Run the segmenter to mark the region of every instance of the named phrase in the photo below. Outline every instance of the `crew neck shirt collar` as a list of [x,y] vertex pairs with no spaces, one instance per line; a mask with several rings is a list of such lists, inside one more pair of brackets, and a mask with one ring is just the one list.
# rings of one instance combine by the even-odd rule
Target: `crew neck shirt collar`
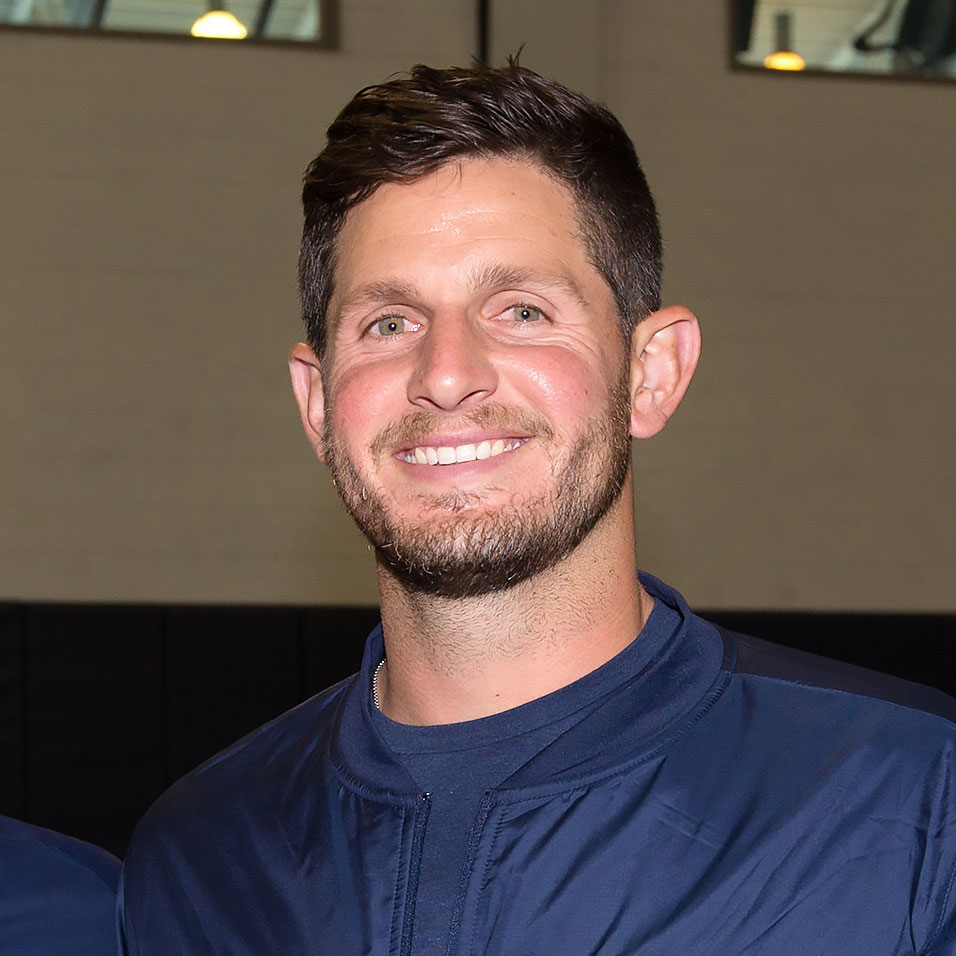
[[456,723],[424,726],[402,724],[390,719],[374,706],[370,708],[373,723],[395,752],[405,753],[448,752],[480,748],[531,733],[559,721],[571,718],[636,677],[645,666],[651,649],[677,632],[681,622],[680,617],[668,606],[656,601],[639,636],[609,661],[570,684],[544,696],[494,715]]

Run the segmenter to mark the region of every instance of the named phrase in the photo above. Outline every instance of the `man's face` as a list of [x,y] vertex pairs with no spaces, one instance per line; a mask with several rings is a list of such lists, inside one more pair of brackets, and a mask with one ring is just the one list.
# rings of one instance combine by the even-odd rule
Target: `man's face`
[[415,183],[385,185],[349,213],[339,240],[334,294],[329,309],[329,348],[322,368],[325,396],[323,452],[347,509],[393,571],[411,587],[454,598],[502,590],[551,566],[576,547],[620,495],[630,462],[628,369],[612,292],[588,259],[569,190],[532,165],[498,160],[468,160],[447,166]]

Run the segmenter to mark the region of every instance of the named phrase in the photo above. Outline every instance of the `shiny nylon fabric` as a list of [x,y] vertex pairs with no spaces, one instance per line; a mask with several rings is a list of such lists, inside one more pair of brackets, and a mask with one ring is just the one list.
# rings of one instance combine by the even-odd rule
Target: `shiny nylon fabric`
[[0,816],[0,953],[4,956],[112,956],[115,950],[115,920],[116,887],[120,871],[119,861],[104,850],[43,828]]
[[[440,890],[455,899],[448,953],[490,956],[659,956],[688,953],[871,956],[954,952],[951,882],[956,852],[952,701],[927,690],[720,631],[690,614],[679,595],[647,576],[644,586],[682,615],[683,627],[649,651],[641,674],[487,797],[471,833],[471,854],[460,882]],[[130,954],[413,955],[414,904],[421,873],[417,854],[429,807],[371,725],[368,696],[371,671],[383,651],[378,631],[371,636],[362,673],[278,719],[184,779],[150,812],[133,841],[124,876],[123,916]]]

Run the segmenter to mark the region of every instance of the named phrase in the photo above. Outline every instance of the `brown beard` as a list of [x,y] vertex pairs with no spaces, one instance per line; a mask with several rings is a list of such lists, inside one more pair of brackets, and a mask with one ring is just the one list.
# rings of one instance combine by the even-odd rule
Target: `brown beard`
[[[471,597],[506,590],[550,568],[577,547],[622,493],[630,465],[629,394],[626,372],[622,372],[608,394],[607,414],[592,420],[563,467],[543,493],[515,494],[508,505],[491,513],[469,513],[469,507],[481,501],[481,496],[458,491],[424,497],[422,502],[443,514],[414,526],[395,520],[363,481],[348,454],[332,432],[333,408],[328,408],[323,439],[325,458],[343,503],[380,558],[409,589],[449,598]],[[541,416],[501,405],[491,404],[477,407],[456,425],[493,426],[516,435],[532,435],[534,440],[552,441],[553,429]],[[417,412],[384,428],[369,446],[373,459],[398,447],[411,447],[443,421],[431,413]]]

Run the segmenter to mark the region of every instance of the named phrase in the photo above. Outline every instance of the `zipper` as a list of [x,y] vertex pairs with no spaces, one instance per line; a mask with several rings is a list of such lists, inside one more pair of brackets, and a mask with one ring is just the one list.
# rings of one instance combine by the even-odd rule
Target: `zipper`
[[409,866],[409,876],[406,889],[406,904],[404,909],[399,956],[411,956],[415,913],[421,866],[425,833],[430,807],[430,794],[426,793],[419,796],[419,803],[416,809]]

